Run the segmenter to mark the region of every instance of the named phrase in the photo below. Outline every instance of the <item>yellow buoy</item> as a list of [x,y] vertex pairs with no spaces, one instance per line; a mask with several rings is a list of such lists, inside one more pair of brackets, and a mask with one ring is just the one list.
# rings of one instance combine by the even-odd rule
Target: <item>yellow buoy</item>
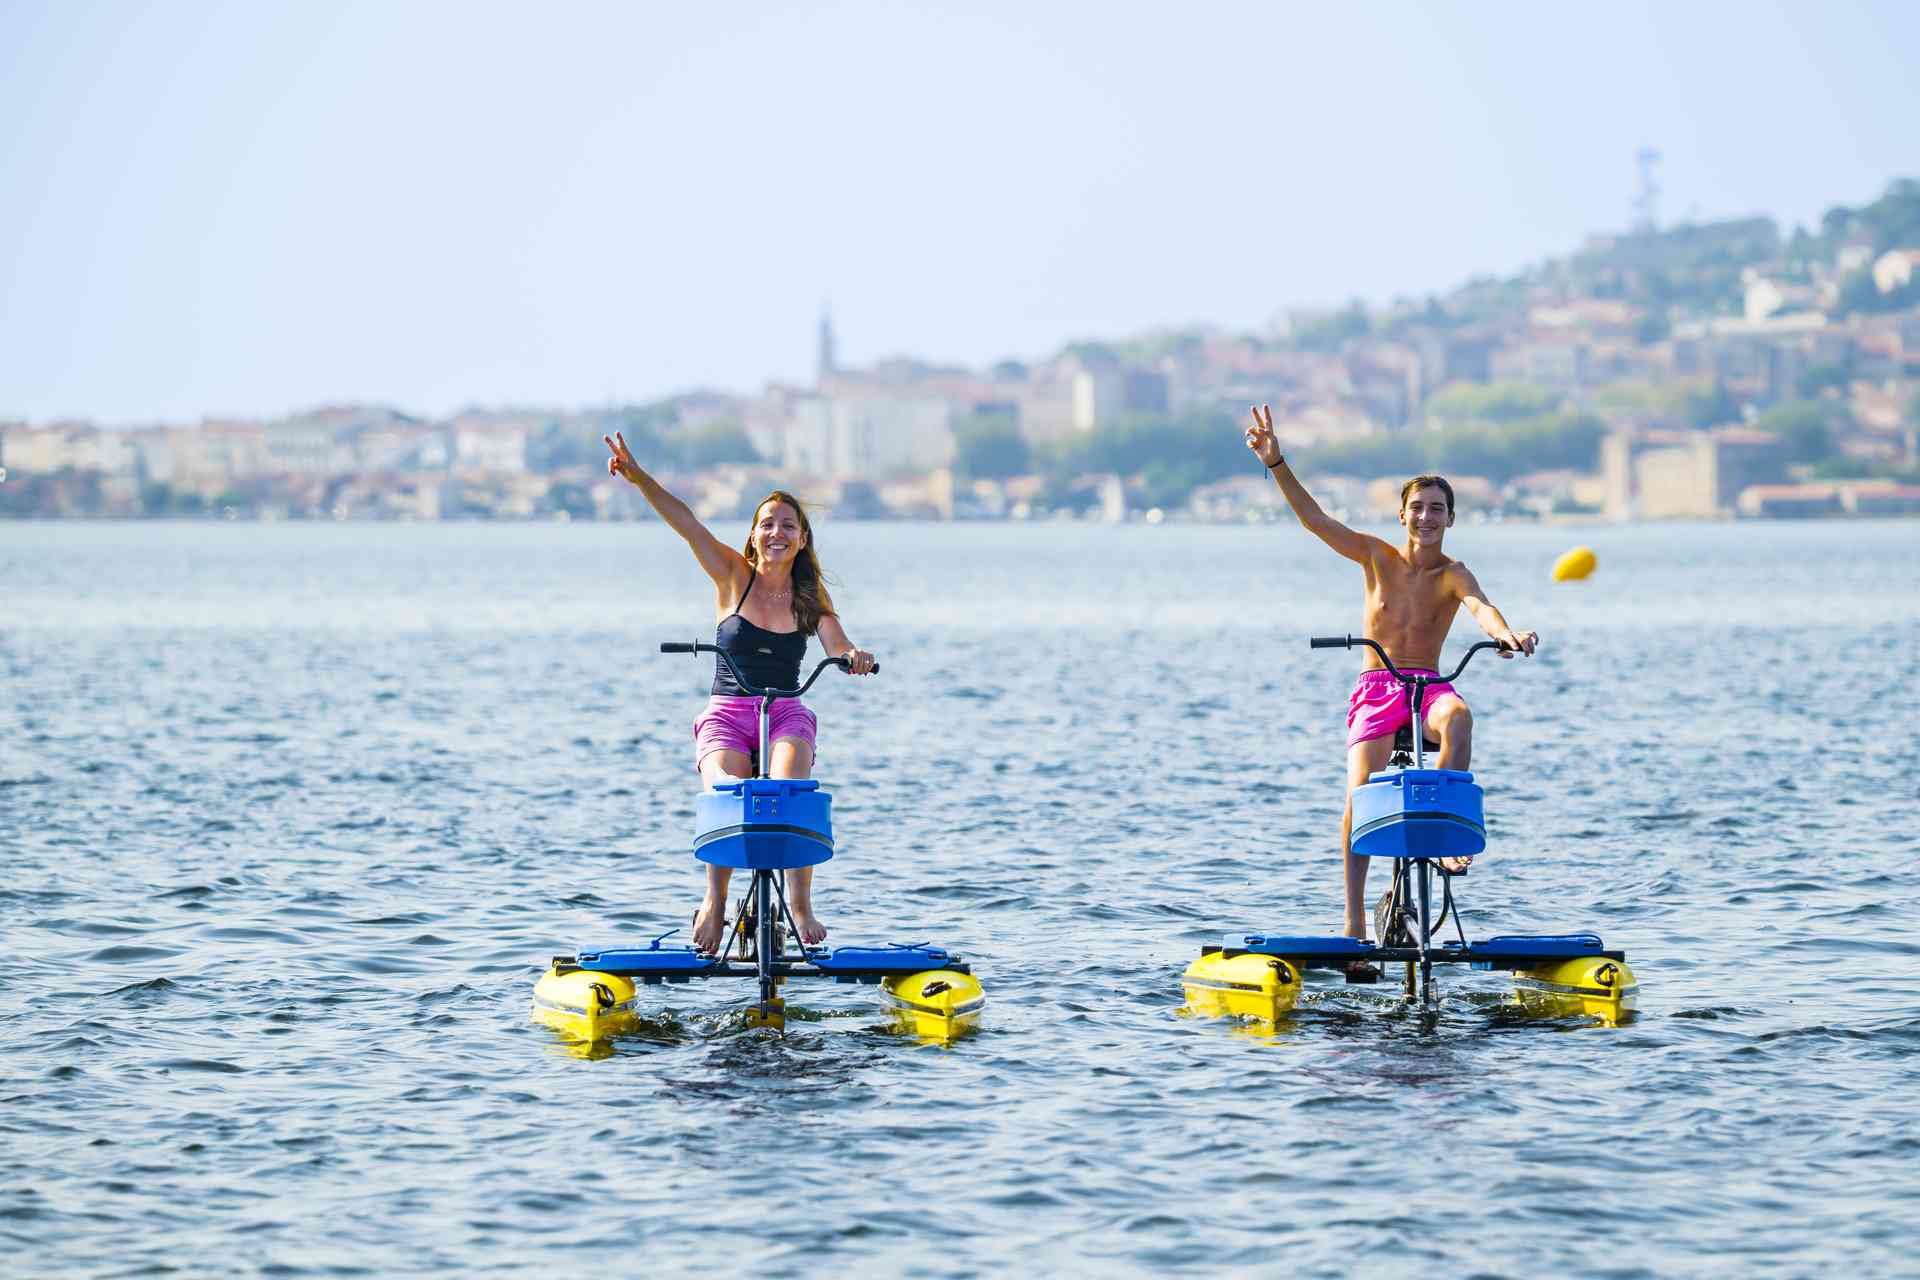
[[1556,561],[1552,570],[1552,580],[1556,582],[1583,580],[1593,572],[1597,564],[1596,555],[1591,548],[1581,546],[1569,550]]

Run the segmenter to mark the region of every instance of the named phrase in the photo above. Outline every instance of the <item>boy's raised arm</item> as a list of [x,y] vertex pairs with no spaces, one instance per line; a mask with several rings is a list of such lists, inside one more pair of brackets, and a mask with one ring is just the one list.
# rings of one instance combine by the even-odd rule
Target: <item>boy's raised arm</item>
[[1537,632],[1515,632],[1499,610],[1488,600],[1477,579],[1464,564],[1455,561],[1448,572],[1462,605],[1489,637],[1509,647],[1498,656],[1509,659],[1516,653],[1533,654],[1538,643]]
[[1287,466],[1273,431],[1271,410],[1267,405],[1253,408],[1253,421],[1245,433],[1247,445],[1270,471],[1289,507],[1302,526],[1343,557],[1366,564],[1380,540],[1351,529],[1327,514]]

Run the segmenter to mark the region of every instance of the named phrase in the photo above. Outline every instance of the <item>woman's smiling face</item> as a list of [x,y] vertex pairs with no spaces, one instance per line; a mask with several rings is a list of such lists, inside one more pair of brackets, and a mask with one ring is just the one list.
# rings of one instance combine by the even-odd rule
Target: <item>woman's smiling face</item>
[[761,565],[788,562],[806,545],[806,536],[796,510],[787,503],[776,500],[764,503],[757,512],[751,536]]

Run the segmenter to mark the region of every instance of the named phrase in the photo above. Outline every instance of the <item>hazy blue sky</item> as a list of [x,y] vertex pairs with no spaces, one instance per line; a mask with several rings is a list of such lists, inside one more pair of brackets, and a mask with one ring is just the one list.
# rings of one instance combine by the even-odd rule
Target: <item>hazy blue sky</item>
[[377,400],[432,414],[472,403],[579,404],[810,377],[817,310],[830,300],[847,360],[904,352],[967,363],[1049,354],[1065,340],[1196,321],[1253,329],[1287,306],[1442,289],[1476,272],[1507,272],[1628,221],[1639,145],[1662,148],[1665,221],[1770,212],[1789,224],[1877,196],[1891,177],[1920,173],[1920,4],[950,4],[872,4],[106,3],[0,0],[0,418],[82,415],[117,421],[282,411],[323,401]]

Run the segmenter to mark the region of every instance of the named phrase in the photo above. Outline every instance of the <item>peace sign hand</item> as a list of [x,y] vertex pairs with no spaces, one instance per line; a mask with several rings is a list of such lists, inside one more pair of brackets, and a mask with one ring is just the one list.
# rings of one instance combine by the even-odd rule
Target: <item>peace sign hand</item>
[[617,432],[611,437],[603,436],[603,440],[611,452],[607,465],[609,475],[624,479],[638,486],[642,473],[621,432]]
[[1245,431],[1246,444],[1266,467],[1272,468],[1283,459],[1273,430],[1271,409],[1263,405],[1252,409],[1252,424]]

